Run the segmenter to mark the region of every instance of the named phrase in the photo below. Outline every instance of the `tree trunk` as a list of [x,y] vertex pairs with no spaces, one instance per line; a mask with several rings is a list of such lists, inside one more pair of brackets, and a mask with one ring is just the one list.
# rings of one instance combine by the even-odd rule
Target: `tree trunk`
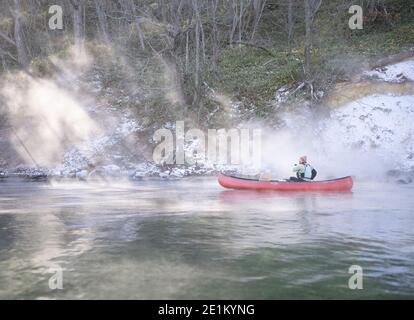
[[266,0],[253,0],[253,6],[254,16],[253,27],[251,36],[250,41],[253,42],[254,42],[255,37],[259,24],[261,18],[263,13],[264,8],[266,4]]
[[139,38],[140,45],[142,50],[146,49],[145,48],[145,39],[140,24],[140,19],[137,15],[136,8],[134,3],[133,0],[119,0],[122,8],[126,15],[132,15],[132,20],[134,21],[134,25]]
[[94,0],[95,5],[99,23],[99,29],[101,33],[102,38],[106,43],[110,43],[109,31],[107,18],[105,10],[105,5],[106,5],[105,1],[101,0]]
[[6,71],[7,70],[7,66],[5,57],[3,53],[1,53],[2,67],[3,71]]
[[199,91],[200,93],[200,46],[201,38],[200,31],[201,27],[200,25],[201,23],[199,15],[198,0],[193,0],[192,2],[193,6],[193,10],[196,22],[195,23],[195,35],[194,39],[195,45],[195,58],[194,87],[194,91],[193,106],[199,104],[200,99]]
[[323,0],[304,0],[305,16],[305,34],[304,57],[305,60],[304,65],[305,80],[310,90],[311,98],[314,99],[314,91],[311,66],[312,50],[313,25],[314,17],[320,6]]
[[288,43],[288,54],[291,55],[292,47],[292,41],[294,30],[293,10],[293,0],[287,0],[287,7],[288,5],[287,12],[287,23]]
[[71,0],[71,2],[73,9],[73,21],[74,39],[75,47],[78,53],[83,51],[84,47],[84,21],[83,16],[84,12],[83,7],[84,9],[84,0]]
[[37,5],[36,0],[27,0],[28,4],[30,15],[35,16],[37,13]]
[[312,0],[304,0],[305,16],[305,33],[304,54],[304,70],[306,81],[310,81],[310,67],[312,40],[312,13],[310,1]]
[[21,66],[27,67],[29,63],[29,58],[27,52],[27,48],[25,42],[23,27],[23,20],[20,0],[14,0],[14,14],[13,12],[14,20],[14,41],[16,46],[17,56],[18,61]]
[[198,26],[199,30],[199,35],[202,46],[203,58],[203,62],[204,64],[206,60],[205,43],[205,37],[203,25],[202,20],[200,16],[200,11],[199,7],[198,0],[194,0],[194,2],[193,4],[196,17],[196,22]]
[[218,3],[219,0],[213,0],[211,8],[212,8],[213,29],[212,40],[212,57],[213,67],[214,71],[216,69],[219,52],[218,46],[219,38],[219,30],[218,30],[216,18]]
[[236,0],[232,0],[232,6],[231,4],[232,12],[232,27],[231,25],[229,40],[230,45],[231,47],[234,42],[234,36],[237,26],[237,19],[238,21],[237,12],[237,4]]
[[199,22],[197,19],[195,30],[195,86],[197,91],[198,91],[199,83],[200,62],[200,29]]
[[243,22],[242,24],[243,20],[243,0],[240,0],[240,6],[239,11],[240,9],[239,16],[239,23],[238,21],[239,29],[239,42],[243,41],[242,40],[242,34]]
[[186,40],[185,57],[185,73],[188,74],[189,68],[189,33],[187,30],[186,35]]

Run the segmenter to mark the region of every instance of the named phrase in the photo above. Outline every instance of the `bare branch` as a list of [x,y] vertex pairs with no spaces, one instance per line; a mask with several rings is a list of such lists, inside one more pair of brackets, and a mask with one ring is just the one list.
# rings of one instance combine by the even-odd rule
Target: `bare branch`
[[0,31],[0,37],[7,41],[9,43],[15,46],[16,44],[14,40],[13,40],[5,34],[4,33]]
[[0,53],[7,56],[16,62],[18,62],[18,59],[9,52],[6,51],[0,48]]

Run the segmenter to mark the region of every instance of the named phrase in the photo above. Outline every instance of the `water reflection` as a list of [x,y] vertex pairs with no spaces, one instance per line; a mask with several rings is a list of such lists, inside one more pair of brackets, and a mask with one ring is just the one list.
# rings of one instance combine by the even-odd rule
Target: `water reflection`
[[[238,298],[315,297],[346,297],[347,269],[351,264],[358,263],[366,268],[368,289],[364,291],[364,298],[378,295],[409,296],[414,287],[414,228],[412,188],[367,186],[357,187],[354,192],[254,192],[221,189],[214,179],[194,178],[177,181],[148,180],[133,184],[34,183],[4,182],[0,191],[0,298]],[[58,266],[64,269],[64,291],[52,292],[47,286],[50,268]]]

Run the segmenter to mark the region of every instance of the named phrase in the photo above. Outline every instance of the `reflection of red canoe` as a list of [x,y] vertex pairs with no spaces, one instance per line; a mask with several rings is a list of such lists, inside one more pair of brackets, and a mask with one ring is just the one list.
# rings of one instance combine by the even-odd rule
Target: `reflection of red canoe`
[[246,200],[248,201],[253,200],[280,199],[287,198],[304,199],[304,197],[312,197],[314,198],[323,195],[323,196],[328,195],[339,197],[343,199],[347,197],[352,197],[353,194],[351,190],[335,190],[331,191],[317,190],[307,191],[299,190],[295,191],[263,190],[240,190],[234,189],[232,190],[224,190],[219,193],[219,199],[223,201],[230,202],[240,202]]
[[262,181],[255,179],[244,178],[224,175],[225,174],[219,174],[218,181],[224,188],[237,189],[262,190],[296,191],[334,191],[351,190],[353,185],[353,181],[351,176],[330,180],[319,181],[293,182],[280,180],[276,181]]

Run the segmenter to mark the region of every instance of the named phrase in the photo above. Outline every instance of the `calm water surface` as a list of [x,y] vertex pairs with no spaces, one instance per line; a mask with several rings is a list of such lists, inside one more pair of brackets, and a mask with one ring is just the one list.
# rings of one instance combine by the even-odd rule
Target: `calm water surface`
[[[377,184],[357,182],[353,191],[348,193],[291,193],[235,191],[221,189],[213,178],[190,178],[174,181],[154,180],[106,185],[95,183],[40,183],[11,180],[0,182],[0,299],[84,299],[88,298],[181,299],[200,299],[353,298],[414,298],[414,185]],[[363,290],[350,290],[348,286],[350,265],[360,265],[363,269]],[[60,267],[63,275],[63,290],[49,289],[49,279]]]

